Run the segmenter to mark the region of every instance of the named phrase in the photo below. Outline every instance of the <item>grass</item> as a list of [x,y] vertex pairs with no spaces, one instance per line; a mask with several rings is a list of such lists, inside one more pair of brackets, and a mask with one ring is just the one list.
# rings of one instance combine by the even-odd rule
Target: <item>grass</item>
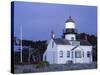
[[37,64],[36,65],[37,68],[42,68],[50,65],[49,64],[47,61],[41,61]]
[[96,69],[97,67],[97,63],[85,64],[52,64],[52,65],[45,61],[44,62],[40,62],[36,64],[26,65],[20,66],[22,65],[15,65],[15,73],[26,73],[39,72],[44,72],[57,71],[63,71],[72,70],[76,70],[89,69]]

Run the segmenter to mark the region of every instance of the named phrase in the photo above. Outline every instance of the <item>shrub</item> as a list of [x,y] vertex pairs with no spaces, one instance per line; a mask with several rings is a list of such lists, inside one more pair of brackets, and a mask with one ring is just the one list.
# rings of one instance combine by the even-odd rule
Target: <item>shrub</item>
[[49,63],[46,61],[42,61],[38,62],[38,63],[36,67],[39,68],[47,66],[49,66]]

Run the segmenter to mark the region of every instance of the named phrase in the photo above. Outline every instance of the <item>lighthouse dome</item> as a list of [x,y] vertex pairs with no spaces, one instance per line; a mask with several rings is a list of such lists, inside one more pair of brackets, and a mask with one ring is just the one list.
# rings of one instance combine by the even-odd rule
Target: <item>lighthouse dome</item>
[[65,28],[68,29],[75,29],[75,22],[71,17],[70,15],[69,17],[65,22]]
[[66,24],[67,22],[71,22],[75,23],[75,22],[71,17],[71,16],[68,17],[70,18],[66,20]]

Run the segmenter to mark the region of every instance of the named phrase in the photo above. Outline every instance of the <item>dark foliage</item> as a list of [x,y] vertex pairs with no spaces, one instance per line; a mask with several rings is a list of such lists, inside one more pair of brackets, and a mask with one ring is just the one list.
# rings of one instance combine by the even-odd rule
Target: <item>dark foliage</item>
[[14,55],[14,62],[15,64],[20,63],[20,52],[15,52]]
[[97,36],[93,35],[90,35],[85,33],[81,33],[76,35],[78,36],[75,38],[79,39],[86,40],[90,42],[92,46],[96,46],[97,44]]
[[[30,58],[29,57],[29,49],[25,48],[24,50],[23,48],[22,58],[23,56],[23,63],[28,63],[29,61],[27,60],[30,59],[30,62],[30,63],[34,63],[32,62],[36,63],[42,61],[43,54],[45,51],[47,47],[47,41],[46,40],[42,41],[39,40],[39,41],[23,40],[22,41],[23,46],[29,46],[34,49],[31,51],[31,55]],[[20,52],[15,52],[14,56],[15,58],[15,63],[20,63]],[[35,62],[33,59],[33,54],[34,56]],[[20,44],[19,43],[19,45],[20,45]]]
[[36,68],[40,68],[44,67],[49,66],[49,62],[45,61],[40,61],[39,63],[38,61]]

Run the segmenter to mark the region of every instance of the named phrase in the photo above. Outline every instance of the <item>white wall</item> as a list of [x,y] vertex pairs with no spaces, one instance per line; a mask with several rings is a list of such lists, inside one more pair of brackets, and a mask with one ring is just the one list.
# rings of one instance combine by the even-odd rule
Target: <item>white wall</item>
[[[91,63],[92,61],[92,46],[79,46],[84,49],[84,57],[83,62],[86,63]],[[91,51],[91,57],[89,59],[87,56],[87,51]]]
[[57,60],[56,57],[57,59],[57,52],[56,54],[57,50],[57,47],[54,41],[54,47],[52,49],[52,45],[53,39],[51,39],[48,45],[47,49],[44,54],[43,57],[43,61],[45,61],[45,54],[46,56],[46,61],[47,61],[51,64],[56,64]]
[[[57,55],[58,61],[57,60],[58,64],[63,64],[67,63],[68,60],[71,60],[71,58],[67,58],[67,54],[66,56],[67,51],[69,51],[73,48],[69,45],[65,46],[67,45],[57,45],[58,53],[58,57]],[[62,51],[63,51],[63,58],[59,57],[59,52]]]
[[70,40],[72,40],[71,37],[74,37],[74,40],[76,40],[76,35],[74,34],[66,34],[65,37],[65,39]]
[[[92,54],[90,58],[87,57],[87,51],[92,51],[92,46],[81,46],[77,47],[74,51],[73,49],[73,58],[72,60],[72,55],[70,53],[70,58],[67,58],[67,51],[72,51],[70,50],[76,46],[72,46],[68,45],[67,46],[63,45],[57,45],[58,53],[57,51],[58,54],[57,59],[58,57],[58,62],[57,60],[58,64],[64,64],[68,62],[66,61],[73,60],[73,63],[91,63],[92,61]],[[81,51],[82,57],[80,58],[75,58],[75,51]],[[59,52],[62,51],[63,51],[63,58],[60,57]],[[83,55],[83,50],[84,52],[84,58]]]

